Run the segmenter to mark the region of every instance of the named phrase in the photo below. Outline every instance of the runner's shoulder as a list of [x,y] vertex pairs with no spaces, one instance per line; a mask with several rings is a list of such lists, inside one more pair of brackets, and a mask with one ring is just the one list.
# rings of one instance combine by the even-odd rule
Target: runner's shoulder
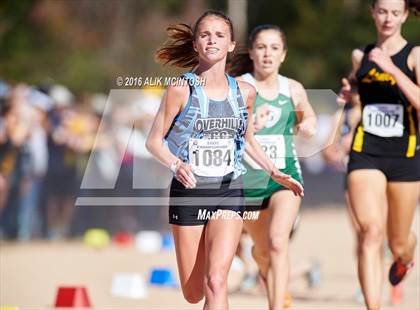
[[188,84],[189,83],[179,83],[177,84],[171,85],[167,88],[166,92],[167,97],[170,102],[176,102],[181,105],[188,100],[190,93],[190,88]]
[[241,80],[237,79],[239,78],[234,78],[236,79],[240,90],[241,90],[242,94],[247,94],[249,98],[256,98],[256,92],[257,94],[255,87],[251,84],[245,81]]
[[351,56],[351,57],[353,64],[359,64],[361,63],[364,56],[364,50],[361,48],[356,48],[352,51]]

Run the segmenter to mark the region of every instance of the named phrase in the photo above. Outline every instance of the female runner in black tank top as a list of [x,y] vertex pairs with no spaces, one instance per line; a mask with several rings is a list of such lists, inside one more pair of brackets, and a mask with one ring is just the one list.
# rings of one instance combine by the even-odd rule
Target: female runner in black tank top
[[403,0],[373,0],[372,5],[372,14],[377,30],[377,42],[361,50],[355,49],[352,54],[353,67],[351,77],[358,85],[358,95],[352,94],[348,79],[343,79],[343,85],[340,95],[342,100],[353,100],[361,104],[360,123],[356,126],[348,168],[348,181],[350,201],[357,222],[360,227],[358,261],[359,278],[368,309],[379,309],[381,297],[383,266],[382,246],[386,231],[388,238],[388,242],[394,258],[388,277],[392,285],[397,285],[404,277],[412,266],[413,257],[417,241],[411,227],[420,192],[419,153],[417,149],[419,134],[417,113],[420,109],[420,47],[409,44],[401,35],[401,28],[408,16],[410,8],[419,11],[418,2]]

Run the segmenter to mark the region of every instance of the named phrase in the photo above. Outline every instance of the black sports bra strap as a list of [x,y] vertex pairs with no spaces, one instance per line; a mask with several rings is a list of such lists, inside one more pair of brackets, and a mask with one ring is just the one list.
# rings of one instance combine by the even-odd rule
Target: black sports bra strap
[[363,50],[363,51],[365,55],[363,56],[367,56],[368,53],[375,48],[375,44],[370,44],[366,46],[365,47]]
[[398,54],[405,59],[409,57],[407,56],[411,53],[412,49],[416,46],[412,45],[414,44],[408,43],[406,45]]

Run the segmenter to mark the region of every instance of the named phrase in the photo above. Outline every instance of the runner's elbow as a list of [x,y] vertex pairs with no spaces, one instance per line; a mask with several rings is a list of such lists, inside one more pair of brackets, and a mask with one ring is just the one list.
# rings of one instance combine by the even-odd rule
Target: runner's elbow
[[155,149],[155,144],[154,140],[150,138],[150,136],[146,139],[145,146],[148,151],[153,154],[153,150]]

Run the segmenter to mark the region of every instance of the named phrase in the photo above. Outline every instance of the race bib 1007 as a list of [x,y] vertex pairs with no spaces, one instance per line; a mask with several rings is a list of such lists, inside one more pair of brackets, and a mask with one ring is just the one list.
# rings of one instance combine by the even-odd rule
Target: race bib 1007
[[363,110],[363,127],[364,131],[381,137],[399,137],[403,136],[404,128],[404,119],[403,106],[396,104],[371,104],[365,106]]

